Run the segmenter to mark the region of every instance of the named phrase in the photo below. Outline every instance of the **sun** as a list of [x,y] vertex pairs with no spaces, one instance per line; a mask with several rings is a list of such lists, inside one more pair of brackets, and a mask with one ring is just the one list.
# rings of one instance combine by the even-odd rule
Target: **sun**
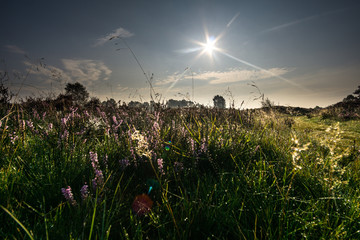
[[216,47],[216,39],[212,36],[209,37],[207,37],[206,43],[202,43],[203,48],[203,52],[205,52],[209,54],[211,57],[214,50],[218,49]]

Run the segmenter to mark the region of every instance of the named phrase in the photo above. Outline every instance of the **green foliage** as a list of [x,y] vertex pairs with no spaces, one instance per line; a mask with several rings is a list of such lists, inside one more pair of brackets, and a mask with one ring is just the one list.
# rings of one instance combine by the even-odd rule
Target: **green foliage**
[[[24,107],[16,105],[11,113],[1,119],[0,130],[0,238],[5,239],[210,239],[355,239],[360,238],[360,211],[359,204],[360,182],[359,121],[337,122],[331,119],[295,117],[273,111],[195,108],[185,109],[158,109],[152,112],[124,107],[108,106],[69,107],[59,111],[44,105],[40,107]],[[140,215],[131,210],[135,197],[146,193],[154,203],[147,213]]]

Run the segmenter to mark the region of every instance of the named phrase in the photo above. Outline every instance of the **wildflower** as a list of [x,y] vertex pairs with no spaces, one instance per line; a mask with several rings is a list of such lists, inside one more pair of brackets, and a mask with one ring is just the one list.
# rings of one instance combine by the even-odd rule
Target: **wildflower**
[[80,191],[81,192],[81,196],[82,200],[88,199],[87,198],[89,195],[88,186],[85,182],[85,186],[84,184]]
[[103,186],[104,182],[104,179],[103,174],[101,170],[96,169],[95,172],[95,177],[92,181],[93,188],[95,191],[98,186],[100,187]]
[[97,153],[91,152],[89,152],[91,163],[94,170],[95,176],[95,177],[92,181],[93,188],[95,191],[97,187],[100,186],[100,187],[103,186],[104,182],[104,178],[103,173],[100,168],[99,164],[98,157]]
[[27,120],[26,123],[28,127],[32,130],[34,129],[33,122],[31,120]]
[[158,159],[157,160],[158,168],[160,173],[163,175],[165,174],[163,167],[163,160],[164,159],[160,158]]
[[133,202],[132,207],[133,212],[138,216],[142,216],[150,212],[153,204],[153,202],[148,195],[144,194],[136,196]]
[[194,154],[195,150],[195,142],[193,138],[189,138],[191,149],[191,150]]
[[135,129],[135,130],[130,136],[132,140],[137,142],[136,151],[139,156],[145,156],[149,158],[150,158],[151,154],[151,152],[148,148],[148,144],[145,138],[139,131]]
[[65,127],[68,120],[67,118],[61,118],[61,124]]
[[89,152],[91,163],[94,170],[98,168],[99,163],[98,161],[98,157],[97,153],[91,152]]
[[207,150],[207,145],[206,140],[204,137],[202,140],[202,143],[200,147],[200,152],[205,153]]
[[90,116],[90,115],[86,109],[84,112],[84,114],[88,119]]
[[17,134],[16,136],[16,132],[13,132],[13,134],[9,134],[10,138],[12,144],[15,144],[16,140],[19,138]]
[[118,125],[118,120],[117,122],[116,116],[112,116],[112,119],[115,125]]
[[65,188],[61,188],[62,193],[65,198],[71,205],[75,206],[77,204],[75,200],[74,199],[71,188],[69,185],[65,190]]

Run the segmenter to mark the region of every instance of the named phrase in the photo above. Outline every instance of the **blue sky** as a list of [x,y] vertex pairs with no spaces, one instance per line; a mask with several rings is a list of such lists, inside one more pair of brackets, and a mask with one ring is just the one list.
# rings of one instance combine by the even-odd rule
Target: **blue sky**
[[[20,1],[14,0],[1,2],[0,26],[2,30],[0,37],[0,71],[9,71],[11,78],[5,84],[20,97],[58,95],[68,82],[79,82],[85,85],[90,94],[105,100],[109,98],[125,101],[146,101],[150,99],[149,84],[127,44],[132,50],[147,75],[153,74],[152,84],[155,91],[162,100],[186,98],[207,105],[212,105],[213,95],[222,94],[228,102],[233,98],[237,107],[244,101],[243,107],[249,108],[258,106],[256,89],[249,85],[255,83],[263,93],[277,104],[308,107],[325,106],[338,102],[356,89],[360,82],[360,4],[355,1],[227,1],[111,1]],[[215,40],[212,53],[205,51],[208,38]],[[194,97],[191,89],[194,81]]]

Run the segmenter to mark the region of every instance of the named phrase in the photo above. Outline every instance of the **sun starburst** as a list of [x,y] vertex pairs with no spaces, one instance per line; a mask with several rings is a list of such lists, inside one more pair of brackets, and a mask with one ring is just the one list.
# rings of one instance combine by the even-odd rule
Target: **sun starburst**
[[201,45],[203,46],[203,51],[209,55],[212,56],[214,50],[217,50],[216,45],[216,39],[212,36],[208,37],[207,38],[206,43],[202,43]]

